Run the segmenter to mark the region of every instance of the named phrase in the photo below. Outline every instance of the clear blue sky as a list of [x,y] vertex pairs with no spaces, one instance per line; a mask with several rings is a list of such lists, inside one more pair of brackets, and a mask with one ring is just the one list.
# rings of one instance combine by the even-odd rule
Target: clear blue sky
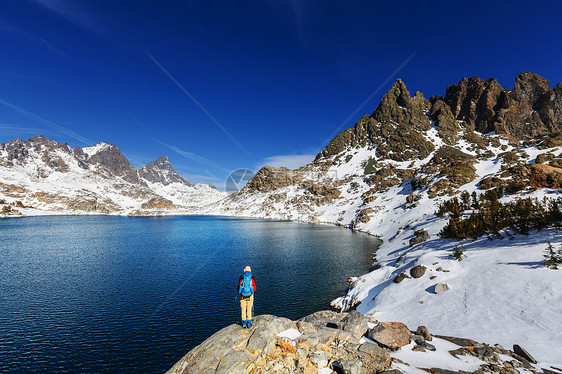
[[[371,113],[394,80],[402,77],[411,92],[422,91],[426,97],[444,93],[446,86],[466,76],[496,77],[504,87],[512,88],[515,76],[522,71],[533,71],[550,80],[552,86],[562,80],[562,3],[555,1],[518,1],[408,2],[304,0],[147,1],[133,0],[0,0],[0,142],[42,134],[59,142],[82,147],[101,141],[118,145],[136,168],[166,154],[179,172],[191,182],[209,182],[221,187],[230,171],[239,168],[255,169],[265,164],[294,166],[312,159],[337,131],[350,126],[365,113]],[[357,112],[358,107],[372,95],[371,99]]]

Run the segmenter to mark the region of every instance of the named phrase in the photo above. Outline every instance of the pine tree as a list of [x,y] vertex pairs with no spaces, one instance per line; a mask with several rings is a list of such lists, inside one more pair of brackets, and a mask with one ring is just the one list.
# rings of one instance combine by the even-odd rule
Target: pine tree
[[461,248],[460,248],[457,246],[456,245],[453,251],[453,256],[455,260],[460,261],[461,261],[464,255],[464,247],[461,243]]
[[554,250],[554,248],[550,242],[547,242],[547,247],[545,250],[546,254],[544,255],[545,261],[543,261],[543,264],[548,267],[548,268],[557,270],[558,269],[558,265],[562,264],[562,248],[557,251]]

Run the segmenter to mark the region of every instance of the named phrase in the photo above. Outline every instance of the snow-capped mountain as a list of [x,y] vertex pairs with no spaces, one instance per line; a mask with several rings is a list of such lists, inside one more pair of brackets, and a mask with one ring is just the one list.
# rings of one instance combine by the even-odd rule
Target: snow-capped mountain
[[[363,116],[355,125],[339,133],[312,162],[298,169],[263,167],[239,192],[229,195],[204,184],[193,186],[178,175],[164,157],[136,171],[115,146],[101,143],[83,150],[35,136],[26,142],[19,140],[0,145],[0,208],[3,215],[94,212],[117,214],[177,214],[198,213],[296,220],[312,223],[330,223],[380,236],[383,244],[376,250],[376,260],[370,272],[352,279],[346,295],[333,301],[334,306],[343,310],[354,308],[381,321],[401,321],[410,326],[424,325],[437,334],[469,337],[506,346],[522,344],[539,360],[560,365],[562,291],[562,272],[541,265],[548,240],[556,249],[562,247],[562,233],[548,225],[539,232],[534,228],[525,235],[509,227],[493,232],[494,222],[484,221],[483,233],[461,240],[448,238],[441,234],[456,213],[457,223],[484,210],[483,195],[500,196],[494,204],[500,207],[510,201],[524,202],[522,198],[536,198],[539,205],[559,198],[562,181],[562,83],[551,89],[547,80],[532,73],[520,73],[512,90],[505,89],[494,79],[465,78],[447,88],[444,97],[434,95],[428,100],[418,91],[413,97],[400,79],[396,81],[372,114]],[[436,214],[455,197],[465,207],[454,213],[450,210]],[[532,220],[535,213],[529,210],[527,219]]]
[[101,143],[85,148],[72,148],[66,144],[61,144],[41,136],[35,136],[26,141],[19,139],[0,145],[0,200],[3,206],[3,215],[64,214],[98,213],[140,215],[169,214],[189,214],[211,203],[224,198],[226,194],[209,185],[203,184],[193,185],[179,175],[165,156],[137,170],[131,164],[115,145]]
[[[562,83],[551,89],[548,80],[531,73],[522,73],[516,78],[513,90],[503,89],[495,79],[464,78],[457,84],[449,86],[444,97],[433,96],[427,101],[419,91],[412,97],[401,80],[397,80],[372,114],[363,116],[355,125],[339,133],[312,162],[298,169],[264,167],[239,191],[214,205],[210,212],[217,214],[296,220],[313,223],[332,223],[379,236],[382,240],[371,272],[351,279],[348,294],[332,302],[333,306],[343,309],[355,308],[382,321],[403,321],[409,326],[426,325],[429,329],[445,335],[466,336],[503,345],[522,344],[541,360],[560,364],[559,348],[562,344],[562,331],[557,327],[562,316],[559,307],[562,303],[562,271],[551,270],[541,265],[548,240],[557,248],[562,246],[562,235],[559,229],[532,230],[530,237],[508,228],[499,232],[461,241],[446,238],[439,234],[450,221],[450,214],[436,214],[442,204],[456,197],[476,196],[476,201],[490,191],[498,191],[500,204],[525,198],[559,199],[562,179]],[[420,278],[410,277],[410,271],[419,264],[426,270]],[[439,294],[433,292],[437,283],[447,283],[449,290]],[[471,207],[460,214],[459,220],[480,210]],[[463,261],[455,260],[454,253]]]

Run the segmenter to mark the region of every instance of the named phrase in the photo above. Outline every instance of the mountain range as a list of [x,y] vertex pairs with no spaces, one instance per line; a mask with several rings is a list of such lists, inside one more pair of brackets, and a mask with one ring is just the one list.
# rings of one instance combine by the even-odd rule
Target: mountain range
[[[402,80],[396,80],[373,112],[365,115],[352,126],[338,134],[310,163],[297,169],[263,167],[241,190],[229,194],[203,184],[193,185],[179,176],[165,156],[136,171],[116,146],[102,143],[86,148],[73,148],[39,136],[23,141],[19,139],[0,145],[0,214],[4,216],[46,214],[112,214],[129,215],[208,214],[295,220],[311,223],[329,223],[376,235],[383,241],[368,272],[351,278],[347,293],[331,303],[340,310],[356,309],[381,321],[399,320],[413,326],[425,324],[431,331],[460,337],[468,333],[480,341],[496,342],[507,345],[521,342],[540,360],[559,362],[558,349],[562,336],[559,326],[562,274],[541,265],[547,242],[562,247],[562,235],[559,229],[547,228],[527,236],[510,227],[461,240],[452,239],[442,233],[454,217],[457,222],[479,212],[484,197],[491,199],[497,208],[509,203],[545,205],[560,198],[562,179],[562,83],[552,88],[548,80],[533,73],[521,73],[516,77],[513,90],[502,88],[496,79],[464,78],[446,88],[445,95],[426,98],[418,91],[412,96]],[[457,207],[462,200],[465,208],[452,213],[437,214],[445,206]],[[424,269],[419,276],[409,276],[415,269]],[[437,284],[447,284],[438,289],[447,291],[436,294]]]
[[19,139],[6,143],[0,144],[0,197],[4,204],[4,215],[67,214],[101,214],[154,215],[189,212],[225,197],[226,193],[219,191],[213,186],[205,184],[193,185],[179,175],[170,163],[167,157],[163,156],[141,168],[136,170],[122,153],[117,146],[104,143],[85,148],[72,148],[67,144],[61,144],[39,135],[33,137],[26,141]]

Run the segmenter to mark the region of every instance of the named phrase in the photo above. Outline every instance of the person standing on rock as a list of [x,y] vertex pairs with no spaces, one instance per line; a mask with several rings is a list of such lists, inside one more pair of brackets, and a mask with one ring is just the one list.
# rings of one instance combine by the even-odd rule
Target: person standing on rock
[[238,286],[238,291],[240,296],[240,300],[242,323],[242,327],[252,327],[252,312],[254,297],[254,293],[256,289],[256,285],[254,276],[252,275],[250,266],[245,266],[244,273],[240,276]]

